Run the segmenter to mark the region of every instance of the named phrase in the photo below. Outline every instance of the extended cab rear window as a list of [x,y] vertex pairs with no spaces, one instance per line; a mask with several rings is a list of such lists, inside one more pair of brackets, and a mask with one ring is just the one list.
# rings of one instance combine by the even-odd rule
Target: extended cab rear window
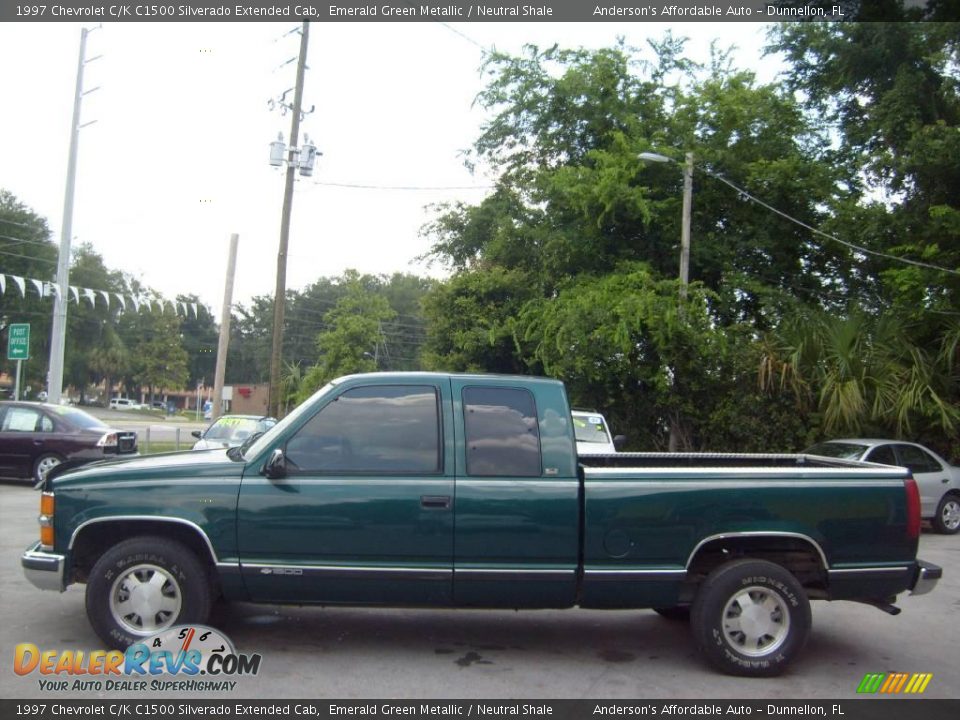
[[517,388],[470,387],[462,390],[466,441],[466,456],[467,474],[477,476],[512,477],[538,477],[542,474],[539,430],[534,398],[528,390]]

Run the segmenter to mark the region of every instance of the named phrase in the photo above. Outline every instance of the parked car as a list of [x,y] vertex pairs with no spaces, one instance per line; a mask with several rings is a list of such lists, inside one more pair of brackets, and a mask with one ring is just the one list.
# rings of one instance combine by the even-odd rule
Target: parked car
[[571,411],[578,456],[611,454],[615,453],[622,447],[626,440],[625,436],[620,435],[612,437],[607,423],[603,415],[594,411],[578,410]]
[[265,432],[277,423],[276,418],[254,415],[225,415],[220,418],[204,431],[193,431],[192,435],[199,440],[192,449],[199,450],[233,447],[240,445],[252,435]]
[[921,514],[924,519],[929,519],[937,533],[954,534],[960,532],[960,467],[953,466],[931,450],[919,444],[900,441],[876,439],[839,439],[818,443],[804,452],[833,458],[874,462],[880,464],[906,467],[911,471],[919,487],[921,502]]
[[117,397],[111,399],[109,403],[109,408],[117,410],[138,410],[142,409],[142,405],[129,398],[123,398]]
[[119,455],[135,455],[137,451],[137,437],[135,432],[124,432],[109,428],[99,419],[74,407],[41,403],[0,401],[0,477],[41,481],[52,468],[66,462],[77,465]]

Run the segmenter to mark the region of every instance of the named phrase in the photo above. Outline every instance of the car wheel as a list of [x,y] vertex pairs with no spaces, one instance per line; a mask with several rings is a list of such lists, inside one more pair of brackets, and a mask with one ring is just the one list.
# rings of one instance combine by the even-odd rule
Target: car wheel
[[88,618],[98,636],[111,648],[125,649],[131,644],[178,624],[206,622],[211,607],[211,581],[205,568],[196,555],[180,543],[157,537],[140,537],[127,540],[106,551],[95,564],[88,577],[85,600]]
[[687,622],[690,620],[690,606],[673,606],[671,607],[666,607],[654,608],[654,611],[664,618],[672,621]]
[[939,533],[944,534],[955,534],[960,532],[960,496],[954,495],[945,495],[941,500],[938,506],[933,522],[934,529]]
[[711,664],[729,674],[745,676],[763,677],[779,675],[804,647],[811,625],[811,614],[809,601],[803,588],[794,576],[782,566],[763,560],[738,560],[723,565],[711,572],[700,588],[691,610],[691,628],[700,650]]
[[52,453],[42,454],[35,462],[33,469],[33,479],[38,483],[44,481],[48,472],[60,464],[65,460],[62,456]]

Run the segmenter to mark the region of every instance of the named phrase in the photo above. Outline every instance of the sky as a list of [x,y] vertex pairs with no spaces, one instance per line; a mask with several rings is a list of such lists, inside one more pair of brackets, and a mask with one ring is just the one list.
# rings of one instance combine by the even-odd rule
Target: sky
[[[170,299],[193,292],[220,318],[230,234],[240,235],[233,304],[248,304],[253,296],[274,294],[284,171],[268,165],[269,143],[290,130],[290,118],[268,104],[294,85],[299,36],[294,23],[181,23],[108,23],[88,35],[86,67],[83,104],[80,137],[72,244],[90,243],[110,268],[123,270]],[[303,107],[311,109],[300,126],[321,152],[312,178],[297,176],[288,253],[287,288],[300,290],[323,276],[337,276],[349,268],[378,275],[405,272],[443,276],[443,268],[414,261],[432,246],[420,228],[434,216],[427,206],[446,201],[479,202],[492,179],[464,168],[463,153],[479,134],[485,115],[473,102],[484,84],[480,72],[485,47],[518,54],[526,43],[594,48],[611,46],[621,35],[629,45],[646,48],[646,38],[660,38],[667,31],[689,38],[689,56],[705,62],[712,39],[736,47],[735,64],[756,70],[761,81],[774,81],[779,63],[762,57],[767,25],[760,23],[311,23]],[[81,25],[72,23],[0,23],[0,98],[0,185],[48,221],[55,243],[60,241],[69,140]]]

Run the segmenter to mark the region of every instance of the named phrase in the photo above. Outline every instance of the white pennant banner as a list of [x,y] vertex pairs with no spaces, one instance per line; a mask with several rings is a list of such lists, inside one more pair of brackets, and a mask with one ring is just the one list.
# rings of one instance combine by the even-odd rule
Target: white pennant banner
[[37,292],[40,297],[44,297],[44,284],[42,281],[35,279],[30,279],[30,281],[33,285],[37,291]]
[[69,286],[69,290],[73,297],[76,304],[80,304],[79,292],[78,288],[74,286]]

